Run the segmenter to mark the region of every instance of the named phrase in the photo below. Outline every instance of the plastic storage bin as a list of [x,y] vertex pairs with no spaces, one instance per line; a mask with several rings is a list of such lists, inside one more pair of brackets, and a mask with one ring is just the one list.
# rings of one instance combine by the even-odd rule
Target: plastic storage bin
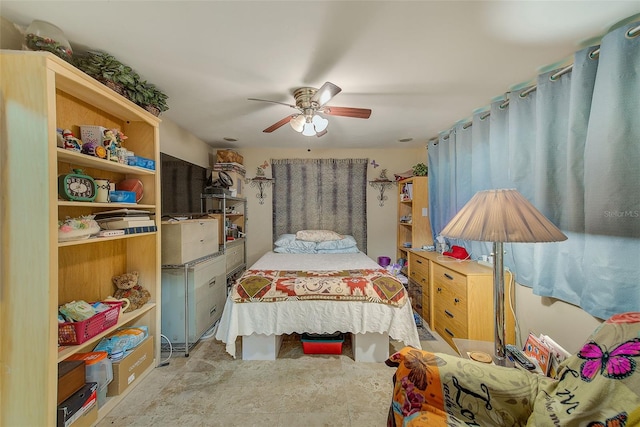
[[155,161],[153,160],[138,156],[132,155],[134,156],[128,156],[127,159],[129,165],[132,166],[141,167],[146,169],[155,170]]
[[102,407],[106,401],[108,384],[113,380],[113,369],[111,360],[108,357],[108,353],[103,351],[97,351],[99,352],[79,353],[74,354],[65,360],[81,360],[85,362],[85,377],[87,382],[98,382],[98,388],[97,393],[98,399],[98,407]]
[[303,347],[304,354],[342,354],[342,345],[344,341],[344,337],[342,333],[338,332],[337,333],[325,335],[323,334],[310,334],[306,333],[302,335],[301,339]]
[[116,325],[120,314],[120,309],[124,302],[105,301],[102,303],[112,307],[95,315],[87,320],[76,322],[67,322],[58,324],[58,345],[75,345],[80,344],[109,328]]
[[120,203],[136,203],[136,192],[132,191],[118,190],[114,190],[109,192],[109,197],[111,202]]

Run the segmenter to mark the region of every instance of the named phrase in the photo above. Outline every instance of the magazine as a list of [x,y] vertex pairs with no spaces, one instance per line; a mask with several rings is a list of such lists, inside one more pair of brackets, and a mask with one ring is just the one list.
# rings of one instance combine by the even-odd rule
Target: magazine
[[543,375],[548,375],[550,363],[550,351],[549,347],[545,344],[532,333],[529,333],[528,337],[523,350],[526,356],[536,361]]
[[553,378],[555,378],[558,372],[558,367],[561,362],[572,355],[547,335],[542,334],[538,337],[540,342],[548,347],[550,351],[550,357],[549,370],[547,375]]

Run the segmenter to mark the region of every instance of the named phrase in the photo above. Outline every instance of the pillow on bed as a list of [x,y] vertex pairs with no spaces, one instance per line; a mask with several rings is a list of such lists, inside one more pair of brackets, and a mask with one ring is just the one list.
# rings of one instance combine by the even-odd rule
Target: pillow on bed
[[315,242],[339,240],[343,238],[343,236],[333,231],[329,230],[301,230],[296,233],[296,239],[301,240]]
[[316,253],[321,254],[344,253],[356,253],[360,252],[358,248],[354,246],[354,247],[345,248],[327,249],[318,249],[317,248]]
[[273,252],[279,253],[302,254],[316,254],[319,252],[314,248],[316,247],[310,248],[305,248],[299,247],[299,248],[288,246],[276,246],[273,250]]
[[357,243],[354,237],[350,235],[344,235],[342,239],[336,240],[317,242],[316,247],[318,250],[323,249],[321,250],[330,249],[340,249],[356,247]]
[[298,240],[294,234],[281,234],[278,238],[273,244],[277,247],[282,247],[299,249],[306,250],[314,250],[316,247],[316,242],[300,240]]

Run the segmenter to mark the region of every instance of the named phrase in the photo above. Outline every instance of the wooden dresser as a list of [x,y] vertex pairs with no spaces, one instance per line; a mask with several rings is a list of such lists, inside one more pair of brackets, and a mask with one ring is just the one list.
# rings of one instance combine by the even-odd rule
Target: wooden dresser
[[[493,276],[491,268],[479,264],[474,261],[458,261],[435,252],[409,250],[409,270],[410,286],[422,286],[422,318],[455,349],[453,338],[459,338],[494,342]],[[506,343],[515,343],[514,317],[509,302],[512,291],[509,286],[510,275],[506,273],[505,278],[505,297]]]

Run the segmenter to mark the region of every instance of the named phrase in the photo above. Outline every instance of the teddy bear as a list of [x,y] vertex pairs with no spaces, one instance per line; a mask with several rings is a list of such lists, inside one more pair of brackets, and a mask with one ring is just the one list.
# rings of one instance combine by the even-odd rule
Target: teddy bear
[[145,288],[138,284],[139,273],[136,271],[120,275],[114,276],[112,280],[117,289],[113,296],[117,299],[125,299],[129,300],[130,304],[123,312],[129,312],[137,309],[143,306],[147,302],[148,302],[151,296],[149,291]]

